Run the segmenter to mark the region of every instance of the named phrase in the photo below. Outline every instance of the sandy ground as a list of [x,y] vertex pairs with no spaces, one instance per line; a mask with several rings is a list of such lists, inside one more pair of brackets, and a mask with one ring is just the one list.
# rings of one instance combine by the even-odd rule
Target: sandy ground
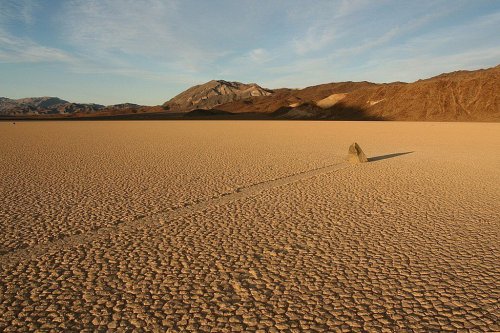
[[[500,331],[500,185],[500,123],[305,122],[153,121],[149,122],[42,122],[0,123],[0,331],[47,330],[124,330],[136,327],[151,331],[259,331],[263,332],[336,331]],[[357,141],[372,160],[360,166],[342,162],[351,142]]]

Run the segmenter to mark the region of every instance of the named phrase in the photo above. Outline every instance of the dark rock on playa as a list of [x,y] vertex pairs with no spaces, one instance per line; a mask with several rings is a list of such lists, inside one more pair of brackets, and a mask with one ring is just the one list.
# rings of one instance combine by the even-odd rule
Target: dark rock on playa
[[349,148],[348,154],[348,158],[347,156],[348,161],[355,164],[360,163],[365,163],[369,161],[359,145],[357,143],[353,143]]

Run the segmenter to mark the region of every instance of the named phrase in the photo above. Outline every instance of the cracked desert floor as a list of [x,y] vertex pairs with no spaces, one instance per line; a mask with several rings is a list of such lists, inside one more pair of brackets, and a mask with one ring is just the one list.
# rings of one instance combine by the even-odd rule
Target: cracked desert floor
[[[0,332],[42,331],[303,332],[437,332],[500,331],[500,124],[485,123],[186,121],[96,122],[0,122]],[[349,145],[356,140],[371,161],[353,166],[344,161]]]

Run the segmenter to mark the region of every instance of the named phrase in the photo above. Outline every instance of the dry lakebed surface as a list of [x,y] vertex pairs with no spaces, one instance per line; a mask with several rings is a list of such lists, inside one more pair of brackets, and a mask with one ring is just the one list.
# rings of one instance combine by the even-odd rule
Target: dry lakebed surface
[[[275,332],[500,332],[500,123],[331,122],[309,121],[92,121],[86,122],[0,122],[0,332],[42,331]],[[351,164],[345,162],[347,148],[357,141],[369,158],[369,163]]]

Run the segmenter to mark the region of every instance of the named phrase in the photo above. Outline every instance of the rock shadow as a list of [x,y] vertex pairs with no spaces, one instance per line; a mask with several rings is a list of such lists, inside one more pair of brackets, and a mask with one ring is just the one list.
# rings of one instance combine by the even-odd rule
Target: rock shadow
[[413,153],[415,152],[411,151],[409,152],[394,153],[390,154],[382,155],[368,158],[368,162],[372,162],[381,160],[393,158],[395,157]]

